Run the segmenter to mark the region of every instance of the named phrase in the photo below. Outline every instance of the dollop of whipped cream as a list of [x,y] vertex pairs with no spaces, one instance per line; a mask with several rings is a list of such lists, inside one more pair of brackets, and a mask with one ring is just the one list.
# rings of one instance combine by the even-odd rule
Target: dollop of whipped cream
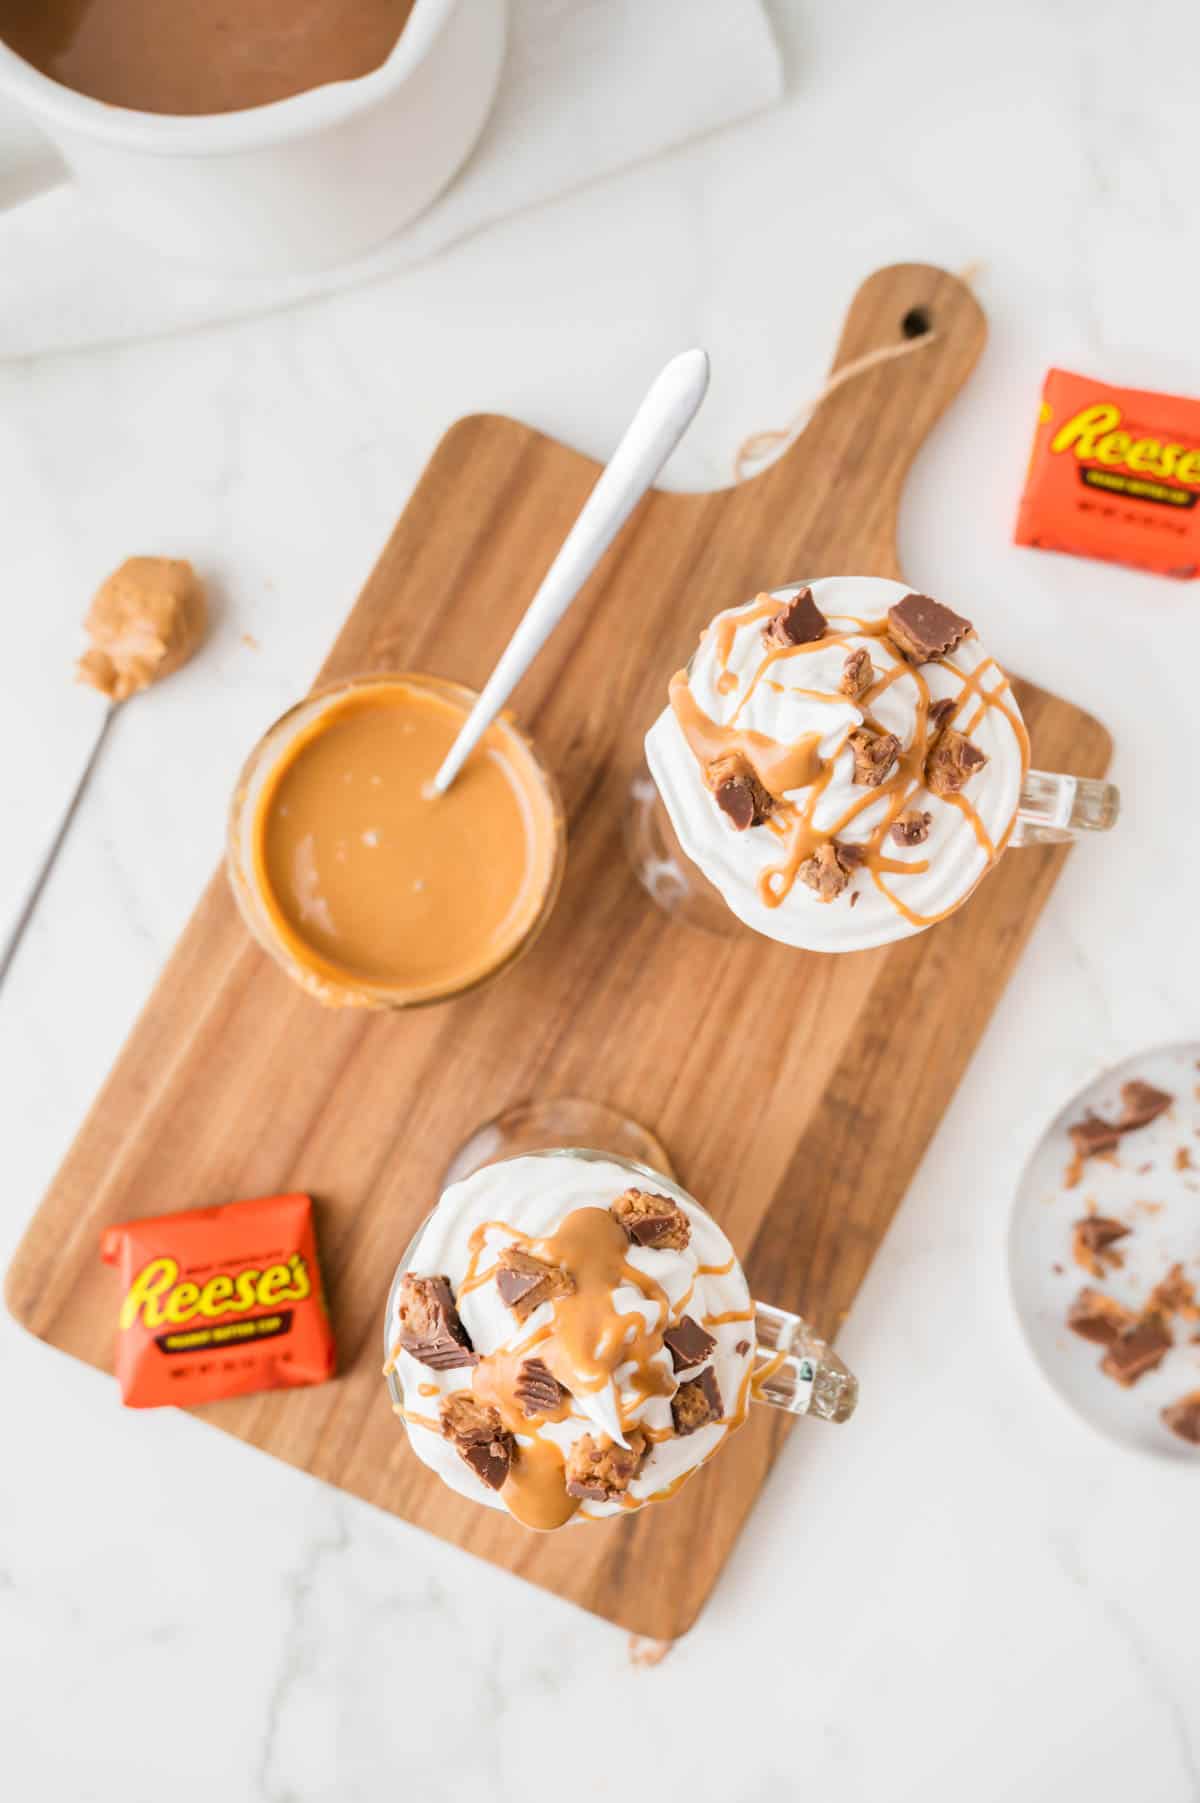
[[[1007,678],[972,633],[948,653],[921,664],[908,661],[887,634],[888,610],[912,591],[902,583],[880,578],[838,577],[794,585],[718,615],[704,633],[684,679],[694,725],[700,718],[710,748],[738,731],[764,746],[776,768],[801,779],[777,795],[778,806],[764,822],[736,832],[705,781],[704,767],[674,706],[668,705],[646,736],[647,763],[683,849],[742,922],[764,935],[799,948],[838,952],[872,947],[921,931],[964,902],[1009,842],[1029,757],[1027,735]],[[947,722],[987,758],[956,795],[936,795],[926,785],[920,755],[930,729],[929,709],[945,699],[954,705]],[[828,625],[822,639],[782,648],[763,637],[773,603],[780,607],[807,586]],[[800,875],[800,865],[820,843],[835,840],[865,853],[834,900],[826,902]],[[900,755],[879,789],[858,783],[851,735],[863,727],[898,738]],[[858,698],[842,691],[847,658],[860,649],[871,658],[871,685]],[[901,811],[929,816],[918,843],[898,844],[891,826]]]
[[[406,1258],[406,1271],[446,1278],[478,1363],[437,1370],[403,1348],[398,1284],[386,1324],[388,1368],[413,1449],[455,1492],[538,1527],[627,1512],[671,1494],[742,1424],[748,1408],[755,1347],[753,1309],[744,1275],[724,1232],[689,1196],[661,1176],[595,1156],[556,1152],[524,1155],[484,1168],[446,1190]],[[685,1247],[626,1244],[620,1254],[626,1270],[609,1292],[588,1295],[583,1274],[574,1297],[541,1301],[522,1321],[502,1297],[496,1280],[503,1249],[535,1247],[588,1240],[591,1226],[578,1211],[599,1211],[596,1235],[607,1241],[613,1203],[632,1188],[671,1199],[683,1211],[689,1230]],[[514,1445],[510,1475],[499,1489],[489,1488],[443,1431],[442,1404],[461,1391],[497,1404]],[[565,1491],[572,1453],[587,1436],[595,1448],[640,1446],[640,1434],[650,1443],[626,1489],[609,1499],[569,1497]],[[558,1419],[528,1419],[512,1398],[513,1378],[527,1359],[536,1357],[562,1377],[591,1354],[603,1371],[563,1399]],[[681,1386],[711,1371],[721,1403],[719,1416],[681,1434],[672,1413]],[[698,1365],[678,1368],[661,1336],[686,1316],[714,1342]],[[625,1357],[627,1345],[642,1356]]]

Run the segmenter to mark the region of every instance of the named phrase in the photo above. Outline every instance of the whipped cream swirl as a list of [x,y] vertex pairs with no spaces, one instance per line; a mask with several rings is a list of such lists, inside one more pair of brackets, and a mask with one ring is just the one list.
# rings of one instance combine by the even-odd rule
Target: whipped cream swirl
[[[703,766],[674,707],[668,705],[646,737],[647,763],[683,849],[745,925],[783,943],[812,950],[845,951],[873,947],[921,931],[963,903],[1010,841],[1028,761],[1028,737],[1007,678],[971,633],[953,650],[919,666],[906,661],[886,634],[888,610],[912,591],[905,584],[880,578],[836,577],[811,582],[812,598],[829,623],[824,639],[783,650],[764,639],[768,598],[719,614],[706,630],[686,674],[686,692],[717,740],[726,730],[769,742],[778,768],[788,769],[787,747],[799,748],[791,763],[800,782],[777,797],[782,805],[765,823],[735,832],[705,782]],[[929,708],[942,699],[955,703],[949,722],[988,758],[959,794],[940,796],[926,787],[920,767],[905,775],[904,758],[925,731]],[[871,851],[837,898],[828,903],[797,877],[801,853],[822,839]],[[877,790],[857,784],[850,735],[867,724],[900,740],[901,775]],[[887,828],[901,808],[929,814],[928,834],[921,843],[898,845]],[[872,685],[858,700],[841,691],[847,656],[865,649],[873,667]],[[806,584],[774,591],[770,599],[781,606]]]
[[[555,1331],[555,1301],[543,1301],[521,1322],[501,1298],[493,1273],[504,1247],[550,1239],[578,1210],[606,1211],[631,1186],[673,1198],[691,1225],[688,1244],[679,1250],[629,1243],[625,1265],[653,1280],[647,1289],[665,1294],[665,1303],[625,1280],[603,1299],[603,1308],[617,1316],[641,1317],[634,1338],[646,1327],[653,1350],[645,1365],[618,1363],[602,1386],[570,1397],[564,1420],[506,1421],[515,1431],[514,1475],[538,1467],[539,1479],[562,1490],[564,1462],[583,1436],[624,1447],[639,1429],[651,1444],[623,1496],[567,1504],[566,1518],[596,1518],[634,1510],[672,1493],[720,1447],[747,1414],[755,1349],[753,1309],[743,1272],[723,1231],[688,1195],[660,1176],[592,1154],[558,1152],[527,1155],[489,1166],[447,1189],[411,1249],[404,1268],[420,1275],[445,1275],[481,1366],[434,1370],[399,1346],[401,1327],[395,1296],[386,1327],[388,1367],[414,1452],[454,1490],[472,1500],[517,1514],[531,1526],[553,1525],[521,1514],[521,1485],[490,1489],[440,1428],[440,1404],[460,1390],[489,1393],[488,1368],[504,1371],[525,1354],[545,1357]],[[673,1429],[672,1397],[697,1371],[676,1370],[660,1335],[686,1315],[716,1341],[704,1364],[715,1375],[722,1403],[721,1416],[683,1435]]]

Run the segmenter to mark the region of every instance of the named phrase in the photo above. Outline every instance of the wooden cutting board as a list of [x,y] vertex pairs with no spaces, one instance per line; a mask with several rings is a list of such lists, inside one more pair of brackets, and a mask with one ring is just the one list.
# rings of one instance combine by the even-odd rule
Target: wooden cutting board
[[[894,528],[907,465],[972,368],[985,340],[985,319],[968,289],[937,268],[902,265],[873,274],[852,301],[834,367],[928,324],[935,336],[918,352],[855,377],[826,399],[798,442],[770,469],[738,487],[709,494],[652,493],[639,509],[517,696],[517,709],[560,779],[571,821],[567,878],[554,918],[529,957],[494,987],[449,1005],[395,1017],[323,1012],[297,992],[246,935],[220,873],[215,875],[19,1249],[6,1280],[9,1308],[31,1332],[89,1364],[110,1370],[116,1294],[97,1253],[102,1227],[129,1216],[299,1188],[315,1194],[342,1374],[324,1387],[230,1401],[199,1411],[221,1428],[641,1634],[671,1640],[690,1627],[717,1578],[789,1426],[767,1408],[670,1504],[627,1519],[542,1537],[449,1494],[410,1453],[380,1378],[382,1311],[391,1275],[454,1147],[480,1122],[525,1096],[584,1095],[632,1112],[664,1139],[679,1174],[742,1248],[753,1290],[831,1332],[843,1319],[1061,867],[1062,850],[1012,852],[964,909],[922,937],[841,959],[710,937],[669,921],[643,896],[622,855],[622,815],[643,732],[709,616],[763,588],[829,572],[898,575]],[[480,685],[598,473],[593,461],[505,417],[464,418],[443,438],[321,674],[421,668]],[[1037,764],[1096,777],[1112,749],[1103,726],[1065,701],[1020,684]],[[892,1083],[889,1071],[919,1067],[919,1087]],[[806,1424],[805,1434],[863,1432]],[[976,615],[970,594],[947,600]]]

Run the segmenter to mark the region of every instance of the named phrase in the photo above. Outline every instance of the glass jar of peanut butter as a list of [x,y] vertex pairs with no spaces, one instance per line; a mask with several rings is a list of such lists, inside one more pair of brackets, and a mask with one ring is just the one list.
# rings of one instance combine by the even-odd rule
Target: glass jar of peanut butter
[[406,673],[358,677],[318,690],[280,718],[261,739],[242,770],[230,809],[227,852],[230,880],[242,915],[258,942],[306,992],[325,1005],[399,1009],[451,999],[495,977],[529,949],[554,906],[565,862],[565,823],[556,787],[527,737],[504,715],[493,723],[447,793],[435,796],[429,785],[477,697],[466,686],[431,676]]

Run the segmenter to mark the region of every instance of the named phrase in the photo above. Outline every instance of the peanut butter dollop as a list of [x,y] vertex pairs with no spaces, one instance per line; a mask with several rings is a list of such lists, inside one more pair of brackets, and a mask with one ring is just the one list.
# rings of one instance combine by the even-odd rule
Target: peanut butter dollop
[[91,685],[118,703],[183,666],[203,640],[208,614],[203,587],[189,562],[161,557],[131,557],[106,579],[94,596],[84,622],[91,644],[76,665],[77,680]]

